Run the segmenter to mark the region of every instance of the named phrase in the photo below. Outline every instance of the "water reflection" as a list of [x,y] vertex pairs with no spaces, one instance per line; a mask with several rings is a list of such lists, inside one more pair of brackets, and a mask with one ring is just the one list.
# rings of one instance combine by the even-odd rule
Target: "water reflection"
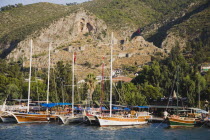
[[71,125],[49,124],[8,124],[0,123],[0,139],[7,140],[14,139],[35,140],[39,139],[46,140],[52,139],[65,140],[73,139],[80,140],[128,140],[126,139],[133,140],[139,139],[142,140],[168,140],[179,139],[184,140],[193,139],[193,140],[197,139],[201,140],[204,139],[208,139],[210,136],[210,128],[199,128],[169,129],[167,124],[153,123],[153,124],[134,126],[108,127],[89,126],[84,124],[78,125]]

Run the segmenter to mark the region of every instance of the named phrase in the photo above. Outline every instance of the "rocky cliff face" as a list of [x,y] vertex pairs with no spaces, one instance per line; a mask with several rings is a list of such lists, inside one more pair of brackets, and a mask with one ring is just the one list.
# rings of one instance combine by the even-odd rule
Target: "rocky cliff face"
[[6,57],[9,59],[13,58],[12,59],[16,60],[20,58],[22,58],[25,60],[29,58],[29,51],[30,49],[29,42],[31,38],[33,41],[33,56],[38,56],[42,55],[48,51],[48,47],[50,42],[52,43],[52,47],[51,50],[56,50],[56,49],[69,46],[70,43],[74,41],[82,41],[87,38],[85,36],[91,35],[95,40],[98,36],[102,39],[106,38],[102,35],[102,32],[106,32],[107,28],[106,24],[101,20],[98,19],[94,16],[83,10],[79,10],[79,11],[59,20],[53,23],[47,28],[40,31],[38,32],[40,33],[35,33],[19,43],[17,47]]
[[178,45],[180,48],[184,48],[186,47],[187,39],[186,39],[182,37],[178,36],[171,32],[172,33],[169,33],[162,43],[161,46],[161,48],[165,50],[166,53],[170,53],[171,49],[176,46]]
[[[22,59],[25,67],[29,67],[30,45],[30,39],[34,40],[33,41],[33,67],[43,68],[47,68],[48,64],[48,52],[50,42],[51,44],[51,64],[52,68],[58,61],[70,62],[71,64],[72,60],[73,52],[77,52],[76,66],[78,79],[84,79],[88,73],[94,73],[99,76],[101,72],[101,65],[104,60],[107,69],[110,67],[110,41],[111,31],[107,27],[107,26],[104,22],[88,12],[84,10],[80,10],[75,13],[69,15],[54,22],[47,28],[35,33],[19,43],[17,47],[7,56],[7,59],[12,59],[16,61]],[[113,54],[114,60],[113,65],[114,69],[118,69],[122,67],[122,65],[137,66],[151,61],[151,56],[152,56],[159,52],[164,54],[163,49],[158,48],[151,43],[145,41],[142,36],[138,36],[134,38],[130,41],[129,37],[130,35],[123,36],[116,32],[114,32],[114,39]],[[106,57],[103,60],[102,57]]]

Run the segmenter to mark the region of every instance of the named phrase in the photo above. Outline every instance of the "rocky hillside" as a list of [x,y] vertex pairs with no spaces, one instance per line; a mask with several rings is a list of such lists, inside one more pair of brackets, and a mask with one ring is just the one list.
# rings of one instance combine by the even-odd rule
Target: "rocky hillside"
[[[178,0],[172,0],[168,1],[162,0],[158,2],[154,0],[106,0],[94,0],[82,4],[70,6],[64,6],[47,3],[41,3],[23,6],[10,10],[0,12],[1,21],[0,32],[0,42],[1,58],[5,58],[11,60],[23,62],[24,67],[28,67],[29,63],[29,52],[30,48],[29,41],[33,39],[33,67],[46,68],[48,61],[48,49],[51,41],[51,59],[52,67],[59,61],[72,62],[72,56],[73,52],[77,52],[77,59],[76,66],[78,77],[82,79],[89,73],[100,74],[101,69],[100,65],[105,61],[106,67],[109,67],[110,57],[110,52],[111,32],[114,32],[114,69],[122,68],[124,66],[133,66],[138,67],[152,60],[152,57],[156,56],[160,58],[167,56],[166,52],[170,52],[171,47],[175,46],[178,41],[179,45],[185,47],[188,40],[201,36],[202,32],[209,33],[209,2],[206,0],[188,0],[184,1]],[[132,34],[140,27],[145,27],[143,33],[131,39]],[[103,61],[101,57],[106,57]]]
[[210,40],[210,21],[209,23],[210,15],[210,2],[207,3],[197,8],[193,11],[184,16],[182,19],[179,19],[179,24],[177,24],[174,26],[173,26],[168,30],[167,31],[167,35],[163,42],[162,43],[161,47],[170,51],[172,47],[174,47],[177,43],[178,42],[181,47],[184,48],[191,42],[197,39],[197,40],[201,40],[204,44],[207,44],[208,41],[206,40]]
[[0,48],[1,58],[3,58],[7,56],[17,45],[20,41],[24,40],[27,36],[33,34],[34,32],[39,33],[39,29],[40,30],[47,27],[53,22],[65,16],[74,11],[74,9],[66,6],[59,5],[47,3],[36,3],[38,4],[34,4],[18,7],[13,9],[0,12],[0,19],[1,17],[0,24]]
[[[26,37],[24,40],[20,41],[15,49],[13,49],[11,53],[7,55],[7,59],[17,61],[22,60],[25,68],[29,66],[30,46],[30,39],[34,40],[33,41],[33,66],[40,68],[47,68],[48,62],[48,54],[49,44],[51,41],[51,63],[53,67],[58,61],[71,62],[73,52],[77,52],[77,61],[76,66],[78,70],[78,75],[81,79],[85,77],[87,73],[94,73],[99,74],[101,70],[102,57],[105,56],[105,62],[108,68],[109,67],[110,55],[110,32],[105,23],[101,20],[96,17],[92,14],[82,9],[77,10],[77,11],[55,21],[46,28],[39,30],[39,33],[35,33]],[[119,37],[119,35],[115,33],[114,43],[115,41],[114,50],[114,68],[120,68],[124,65],[134,65],[138,66],[151,61],[151,56],[156,54],[158,52],[164,53],[162,50],[156,47],[151,43],[147,42],[140,36],[135,37],[131,42],[128,38],[123,38]]]

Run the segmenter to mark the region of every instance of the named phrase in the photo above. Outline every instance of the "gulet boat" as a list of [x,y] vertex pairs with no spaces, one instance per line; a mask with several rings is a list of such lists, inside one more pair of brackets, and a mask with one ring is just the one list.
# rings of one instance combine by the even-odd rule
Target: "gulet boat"
[[[18,123],[34,123],[47,122],[51,119],[49,118],[55,118],[58,116],[53,116],[49,114],[48,109],[47,110],[47,111],[43,113],[44,112],[36,113],[31,113],[29,108],[30,102],[30,93],[31,75],[32,59],[32,53],[33,43],[31,38],[30,43],[30,62],[29,77],[28,94],[28,98],[27,113],[19,113],[9,112],[13,117],[14,115],[14,117]],[[50,66],[50,54],[51,42],[49,45],[49,60],[48,64],[49,62],[48,69],[48,79],[47,96],[47,104],[49,101],[49,82]]]
[[172,116],[168,118],[169,122],[171,128],[184,127],[195,127],[193,126],[197,123],[196,122],[195,118],[181,117],[174,115],[172,115]]
[[97,120],[98,120],[99,124],[101,127],[110,126],[127,126],[140,125],[148,123],[148,118],[149,120],[150,116],[148,113],[143,115],[139,115],[133,116],[129,115],[127,116],[119,115],[119,116],[112,114],[112,63],[113,57],[112,59],[113,49],[113,32],[112,34],[112,39],[110,48],[111,52],[110,71],[110,102],[110,115],[105,117],[103,117],[103,115],[96,116]]

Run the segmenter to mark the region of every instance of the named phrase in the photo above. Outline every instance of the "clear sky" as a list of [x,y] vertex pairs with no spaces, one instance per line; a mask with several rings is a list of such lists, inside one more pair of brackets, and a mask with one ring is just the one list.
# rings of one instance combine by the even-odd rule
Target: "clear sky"
[[75,2],[79,3],[87,1],[91,1],[89,0],[0,0],[0,7],[8,5],[14,5],[12,4],[22,3],[24,5],[35,3],[42,2],[47,2],[59,4],[63,4],[65,5],[66,3],[70,3]]

